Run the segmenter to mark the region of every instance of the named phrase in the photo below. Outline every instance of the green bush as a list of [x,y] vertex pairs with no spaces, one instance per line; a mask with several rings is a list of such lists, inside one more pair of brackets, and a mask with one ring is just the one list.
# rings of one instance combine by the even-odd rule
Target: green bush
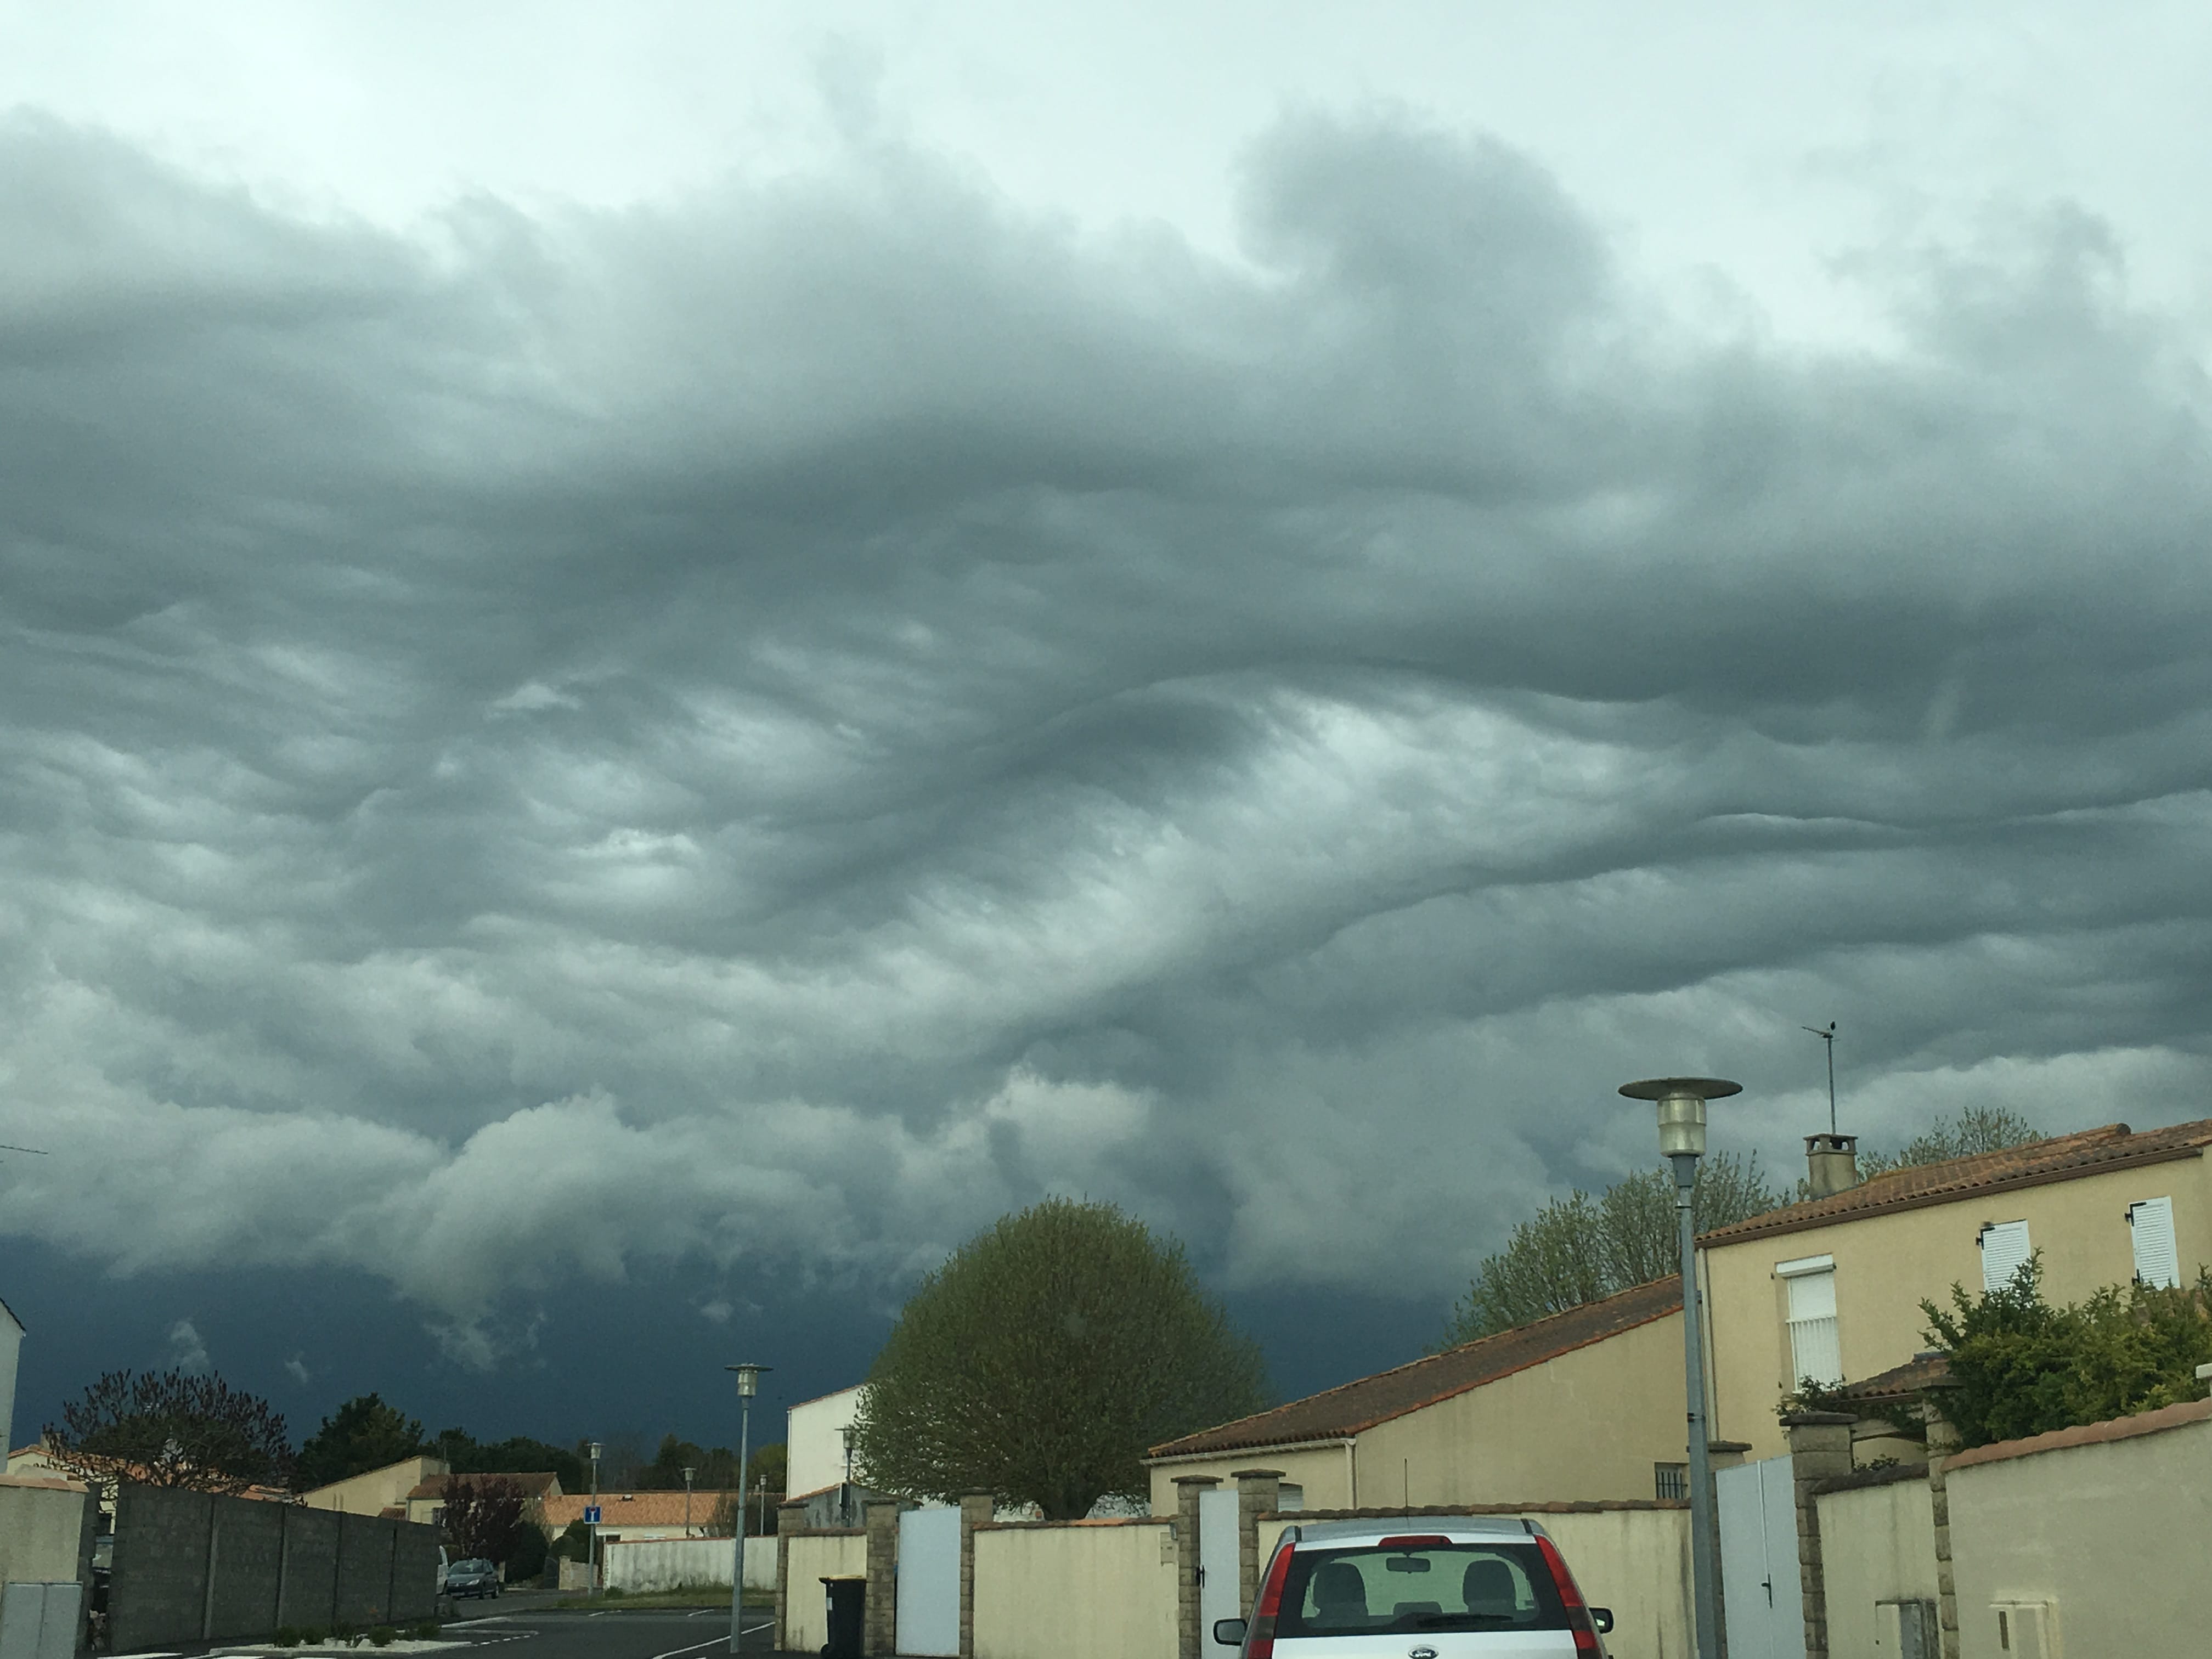
[[368,1638],[372,1645],[378,1648],[388,1647],[397,1637],[397,1631],[390,1626],[378,1626],[368,1631]]
[[2081,1304],[2054,1307],[2041,1297],[2042,1266],[2039,1251],[2021,1267],[2012,1283],[1974,1298],[1955,1284],[1948,1312],[1923,1300],[1929,1341],[1947,1357],[1952,1385],[1933,1401],[1970,1447],[2136,1414],[2202,1396],[2194,1369],[2212,1360],[2212,1269],[2201,1269],[2195,1287],[2106,1286]]
[[301,1645],[302,1633],[295,1627],[289,1626],[278,1627],[272,1638],[273,1645],[282,1648],[289,1648]]
[[326,1639],[328,1633],[325,1628],[318,1624],[299,1628],[298,1638],[301,1644],[310,1646],[321,1645]]
[[330,1629],[330,1639],[335,1642],[342,1643],[349,1648],[357,1646],[362,1639],[362,1632],[359,1627],[348,1621],[334,1621]]
[[434,1640],[439,1637],[441,1628],[436,1620],[421,1621],[411,1626],[408,1633],[412,1639],[422,1640]]
[[619,1587],[606,1589],[603,1593],[603,1599],[611,1601],[623,1599],[629,1594],[625,1589]]

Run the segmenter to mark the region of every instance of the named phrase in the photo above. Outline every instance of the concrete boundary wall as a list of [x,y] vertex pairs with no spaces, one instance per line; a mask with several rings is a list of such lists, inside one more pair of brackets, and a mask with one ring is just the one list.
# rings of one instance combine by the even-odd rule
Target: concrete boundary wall
[[[605,1588],[635,1593],[650,1593],[694,1585],[730,1583],[736,1555],[734,1539],[726,1538],[618,1540],[602,1545]],[[744,1541],[744,1588],[750,1590],[773,1589],[775,1581],[776,1539],[754,1535]]]
[[84,1487],[61,1480],[19,1477],[0,1477],[0,1583],[82,1581],[81,1561],[93,1515]]
[[1935,1544],[1934,1498],[1924,1465],[1903,1467],[1830,1482],[1817,1496],[1828,1650],[1838,1656],[1876,1655],[1893,1638],[1884,1620],[1883,1606],[1910,1602],[1938,1603],[1940,1592]]
[[806,1654],[817,1653],[828,1640],[823,1577],[865,1577],[867,1565],[865,1533],[859,1528],[795,1532],[780,1539],[786,1553],[786,1625],[781,1639],[785,1651]]
[[1177,1588],[1173,1519],[1166,1516],[1133,1519],[1063,1522],[985,1523],[973,1528],[972,1652],[975,1659],[1176,1659]]
[[125,1481],[118,1494],[109,1617],[113,1651],[267,1637],[281,1626],[397,1625],[433,1618],[436,1610],[439,1534],[431,1526]]

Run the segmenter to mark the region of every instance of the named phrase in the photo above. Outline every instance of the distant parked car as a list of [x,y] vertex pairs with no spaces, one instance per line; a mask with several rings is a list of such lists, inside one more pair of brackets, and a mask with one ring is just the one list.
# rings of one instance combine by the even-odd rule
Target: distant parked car
[[495,1597],[501,1594],[499,1568],[493,1562],[480,1559],[468,1559],[452,1564],[447,1569],[444,1583],[445,1593],[453,1596]]
[[1407,1517],[1397,1520],[1321,1522],[1286,1528],[1268,1563],[1250,1620],[1219,1620],[1212,1630],[1215,1643],[1241,1649],[1242,1659],[1546,1659],[1607,1655],[1601,1636],[1613,1626],[1610,1610],[1588,1607],[1557,1547],[1538,1523],[1501,1517]]

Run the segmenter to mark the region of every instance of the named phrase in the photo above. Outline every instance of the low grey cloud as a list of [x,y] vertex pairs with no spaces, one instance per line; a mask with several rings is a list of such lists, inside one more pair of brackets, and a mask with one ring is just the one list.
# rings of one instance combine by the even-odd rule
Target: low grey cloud
[[189,1376],[204,1376],[210,1371],[210,1358],[205,1342],[190,1319],[176,1321],[167,1334],[169,1365],[173,1369]]
[[1534,157],[1389,113],[1288,118],[1249,151],[1241,264],[1140,224],[1101,237],[1017,211],[972,174],[878,136],[807,176],[613,214],[464,200],[410,236],[292,216],[96,134],[18,117],[1,132],[0,577],[0,989],[12,1026],[0,1125],[56,1155],[0,1171],[0,1228],[112,1266],[365,1268],[422,1306],[450,1358],[480,1370],[529,1349],[532,1297],[647,1259],[698,1261],[715,1275],[893,1287],[1000,1211],[1052,1190],[1109,1197],[1185,1236],[1217,1283],[1323,1282],[1440,1297],[1547,1193],[1644,1162],[1651,1131],[1612,1095],[1625,1078],[1686,1067],[1742,1078],[1723,1138],[1782,1161],[1826,1114],[1812,1021],[1840,1020],[1849,1125],[1879,1140],[1984,1101],[2059,1127],[2203,1109],[2211,600],[2203,342],[2130,301],[2123,248],[2079,207],[2002,204],[1943,245],[1869,248],[1854,264],[1892,332],[1850,353],[1677,315]]

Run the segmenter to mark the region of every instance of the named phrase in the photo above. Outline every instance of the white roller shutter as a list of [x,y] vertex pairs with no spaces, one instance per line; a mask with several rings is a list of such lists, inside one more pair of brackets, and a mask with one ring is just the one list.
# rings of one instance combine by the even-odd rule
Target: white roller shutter
[[1836,1387],[1843,1382],[1833,1266],[1813,1264],[1820,1259],[1808,1259],[1804,1263],[1783,1263],[1778,1271],[1784,1274],[1788,1300],[1788,1329],[1792,1357],[1791,1386],[1807,1377],[1826,1387]]
[[2178,1287],[2180,1282],[2179,1255],[2171,1197],[2162,1197],[2133,1204],[2127,1213],[2132,1232],[2136,1279],[2145,1285],[2163,1287]]
[[2027,1261],[2031,1253],[2028,1224],[2025,1219],[1986,1226],[1979,1237],[1985,1291],[1993,1291],[2010,1285],[2021,1267]]

